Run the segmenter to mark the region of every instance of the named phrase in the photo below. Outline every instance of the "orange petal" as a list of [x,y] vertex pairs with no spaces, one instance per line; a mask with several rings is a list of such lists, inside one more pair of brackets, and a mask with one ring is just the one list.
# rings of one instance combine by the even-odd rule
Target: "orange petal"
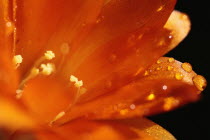
[[[175,140],[175,138],[168,132],[160,126],[144,118],[139,118],[137,119],[130,120],[108,121],[94,121],[80,120],[76,120],[62,126],[56,127],[54,127],[52,131],[44,131],[46,130],[36,132],[36,136],[37,140],[44,140],[48,139],[57,140],[68,140],[72,139],[77,140],[164,140],[162,139],[171,140]],[[20,138],[20,134],[15,136],[19,136]]]
[[172,58],[161,58],[157,63],[152,66],[145,72],[145,76],[139,74],[139,78],[135,80],[129,84],[123,87],[116,91],[111,92],[102,96],[100,96],[95,99],[85,102],[79,103],[76,105],[59,120],[58,119],[58,123],[66,122],[75,118],[80,117],[87,117],[91,119],[124,118],[136,116],[144,116],[171,110],[187,103],[195,101],[199,98],[201,90],[203,90],[206,85],[206,81],[203,77],[196,74],[192,71],[190,64],[176,61]]
[[15,90],[17,86],[17,76],[11,61],[12,53],[11,54],[12,42],[12,33],[14,29],[13,23],[11,21],[10,13],[10,9],[9,5],[10,1],[6,0],[1,0],[0,3],[0,94],[7,93],[13,93]]
[[[92,1],[92,0],[56,0],[26,0],[18,0],[16,4],[17,7],[16,12],[16,26],[17,30],[16,43],[16,54],[22,54],[24,61],[21,66],[22,75],[26,73],[28,68],[32,65],[34,61],[42,55],[48,49],[52,50],[56,52],[56,57],[62,56],[62,44],[70,44],[76,35],[81,37],[86,34],[99,14],[100,9],[103,3],[103,0]],[[69,49],[68,47],[65,49]]]
[[19,129],[28,129],[35,128],[36,126],[36,122],[29,116],[24,108],[17,102],[13,100],[6,98],[0,97],[0,124],[1,128],[2,126],[12,130]]
[[141,73],[155,60],[167,52],[171,36],[169,31],[162,28],[173,9],[175,1],[157,1],[135,0],[131,2],[127,0],[123,1],[111,1],[106,4],[102,10],[101,14],[94,28],[84,40],[75,43],[76,46],[81,46],[74,52],[69,54],[63,67],[61,74],[64,78],[68,78],[71,73],[80,79],[83,80],[84,86],[87,90],[87,94],[83,99],[87,100],[103,94],[124,85],[130,81],[135,77],[135,73]]
[[191,26],[190,20],[188,16],[184,13],[182,13],[178,11],[173,11],[169,18],[164,27],[167,29],[171,30],[172,31],[171,33],[174,38],[169,48],[169,50],[173,49],[176,46],[186,37],[190,30]]
[[73,87],[67,83],[64,82],[58,78],[52,77],[41,77],[41,76],[29,81],[23,91],[20,100],[23,101],[26,106],[30,112],[35,118],[39,119],[43,123],[48,125],[60,112],[66,110],[72,101],[75,94],[77,90]]
[[165,139],[170,140],[175,140],[175,138],[169,133],[160,126],[144,118],[138,118],[136,119],[128,120],[108,121],[94,121],[78,120],[71,122],[68,124],[64,125],[56,130],[56,127],[55,129],[58,134],[67,139],[69,139],[69,137],[73,138],[76,140],[84,140],[82,139],[89,140],[108,140],[106,139],[113,140],[161,140]]

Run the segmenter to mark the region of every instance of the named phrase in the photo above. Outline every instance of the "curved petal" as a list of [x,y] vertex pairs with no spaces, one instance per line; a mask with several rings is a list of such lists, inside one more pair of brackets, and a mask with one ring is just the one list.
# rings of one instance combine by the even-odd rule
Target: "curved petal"
[[27,114],[26,110],[23,109],[20,104],[13,100],[6,98],[4,98],[0,96],[0,125],[1,127],[5,127],[11,130],[22,129],[29,129],[37,127],[37,125],[35,121]]
[[188,16],[184,13],[177,11],[173,11],[169,18],[164,27],[172,31],[171,33],[174,38],[172,41],[171,46],[170,44],[169,50],[173,49],[175,47],[186,37],[190,30],[191,26],[190,20]]
[[[57,57],[62,56],[62,44],[70,44],[75,37],[79,35],[81,39],[89,31],[93,23],[96,19],[103,4],[103,0],[92,1],[92,0],[56,0],[26,0],[17,0],[16,3],[16,21],[15,23],[17,31],[16,36],[16,43],[15,50],[17,54],[22,54],[24,61],[20,68],[23,76],[27,72],[28,68],[32,67],[34,61],[40,57],[44,52],[49,49],[55,51]],[[68,47],[65,49],[69,49]]]
[[[79,140],[132,140],[164,140],[162,139],[171,140],[175,140],[175,138],[168,132],[160,126],[144,118],[140,118],[131,120],[107,121],[94,121],[80,120],[76,120],[62,126],[56,127],[54,127],[52,131],[41,130],[34,133],[37,140],[44,140],[48,139],[57,140],[72,140],[70,139]],[[15,138],[20,137],[21,133],[17,134],[13,136]]]
[[61,118],[56,123],[63,123],[78,117],[86,117],[92,119],[122,118],[126,118],[136,116],[144,116],[171,110],[187,103],[195,101],[201,97],[199,93],[203,90],[206,85],[205,79],[201,76],[194,73],[190,64],[178,62],[171,58],[161,58],[158,62],[152,66],[145,72],[145,76],[139,75],[139,78],[127,85],[123,87],[116,91],[113,91],[108,94],[101,96],[97,97],[96,99],[81,103],[78,103]]
[[[185,37],[189,30],[189,20],[184,20],[180,18],[184,14],[173,12],[173,13],[164,27],[166,30],[164,31],[160,26],[157,30],[155,26],[150,28],[155,28],[155,30],[149,29],[150,25],[149,15],[150,17],[155,19],[159,17],[158,12],[153,15],[148,13],[148,18],[145,22],[149,20],[143,27],[139,26],[134,27],[132,26],[130,27],[127,22],[119,24],[117,24],[125,28],[115,27],[113,30],[110,24],[113,22],[121,21],[123,19],[116,19],[121,17],[116,17],[113,21],[105,16],[103,20],[99,22],[99,27],[93,30],[102,30],[102,33],[93,31],[94,34],[98,33],[98,35],[93,36],[96,41],[92,41],[89,46],[85,39],[83,42],[85,47],[81,47],[80,51],[76,52],[73,56],[68,59],[68,62],[64,68],[62,74],[66,78],[71,74],[76,75],[78,78],[83,80],[84,85],[87,90],[87,94],[84,95],[83,99],[87,100],[92,99],[107,92],[111,91],[122,86],[126,84],[134,78],[136,73],[141,73],[157,59],[173,48]],[[131,16],[124,14],[122,15],[129,17],[128,19],[122,18],[126,20],[125,21],[129,19],[131,25],[133,20]],[[114,32],[100,39],[102,35],[106,34],[106,32]],[[118,34],[115,36],[115,30],[120,30]],[[163,15],[169,11],[163,9]],[[136,28],[134,32],[128,32],[134,28]],[[99,42],[103,46],[97,46]],[[129,3],[128,5],[132,7],[133,5]],[[172,5],[168,4],[168,9]],[[111,37],[115,37],[115,39],[110,39]],[[89,38],[93,35],[90,33]],[[104,44],[102,44],[106,41],[109,41]],[[126,32],[124,29],[129,30]],[[129,27],[125,27],[124,27],[125,25]],[[123,35],[118,35],[121,33]],[[122,33],[127,33],[125,35]]]

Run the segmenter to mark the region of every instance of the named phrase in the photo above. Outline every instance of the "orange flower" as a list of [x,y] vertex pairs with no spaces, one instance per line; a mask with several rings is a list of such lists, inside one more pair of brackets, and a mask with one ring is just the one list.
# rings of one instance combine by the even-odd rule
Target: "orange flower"
[[0,5],[0,45],[1,49],[0,56],[0,127],[5,128],[13,132],[12,138],[24,136],[30,132],[30,137],[34,137],[39,140],[45,139],[66,140],[71,139],[86,140],[107,139],[111,140],[136,139],[154,140],[163,139],[171,140],[175,138],[160,126],[144,118],[146,116],[171,110],[190,102],[198,100],[201,92],[206,85],[206,80],[201,76],[196,74],[189,63],[182,63],[172,58],[161,57],[176,46],[188,33],[190,29],[190,23],[187,15],[177,11],[173,11],[176,0],[170,0],[87,0],[1,0]]

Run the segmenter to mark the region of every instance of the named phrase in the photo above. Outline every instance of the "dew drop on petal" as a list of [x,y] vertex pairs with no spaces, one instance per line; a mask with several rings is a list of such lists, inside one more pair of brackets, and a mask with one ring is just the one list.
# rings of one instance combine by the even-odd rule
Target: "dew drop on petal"
[[178,80],[182,80],[184,76],[180,73],[176,73],[175,76],[176,79]]
[[203,76],[199,75],[195,75],[197,76],[194,76],[192,80],[193,80],[194,85],[199,89],[197,90],[203,91],[207,84],[206,80]]
[[134,110],[136,108],[135,104],[131,104],[130,107],[131,110]]
[[175,59],[174,58],[170,58],[167,60],[171,63],[175,61]]
[[190,73],[191,71],[192,73],[192,68],[191,64],[184,62],[186,63],[182,63],[181,67],[182,65],[182,67],[185,71]]
[[173,70],[173,67],[172,66],[168,66],[167,69],[169,71]]
[[167,85],[163,85],[162,88],[163,90],[167,90],[168,86],[167,88]]

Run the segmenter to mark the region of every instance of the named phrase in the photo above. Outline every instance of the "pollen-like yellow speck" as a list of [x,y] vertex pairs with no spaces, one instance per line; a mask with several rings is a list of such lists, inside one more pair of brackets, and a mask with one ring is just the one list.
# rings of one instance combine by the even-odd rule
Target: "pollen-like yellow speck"
[[161,11],[162,10],[164,6],[160,6],[157,10],[157,12]]
[[176,79],[178,80],[182,80],[184,76],[180,73],[176,73],[175,76]]
[[158,59],[156,63],[159,64],[162,62],[159,60]]
[[53,72],[55,71],[55,65],[51,63],[46,63],[48,64],[41,64],[40,68],[42,69],[41,73],[44,75],[49,75]]
[[144,76],[150,75],[149,74],[149,72],[147,71],[145,71]]
[[203,91],[207,84],[206,80],[203,76],[199,75],[195,75],[197,76],[194,76],[192,80],[193,80],[194,85],[199,89],[197,90]]
[[147,96],[147,100],[149,100],[150,101],[155,99],[155,95],[152,93]]
[[78,82],[78,78],[72,75],[70,77],[70,81],[73,82]]
[[173,70],[173,67],[172,66],[168,66],[167,69],[169,71]]
[[70,81],[73,82],[74,82],[74,86],[78,88],[81,88],[79,87],[83,86],[83,81],[82,80],[78,81],[78,78],[72,75],[70,77]]
[[75,87],[79,88],[79,87],[83,86],[83,81],[81,80],[76,82],[75,81],[75,85],[74,83]]
[[16,65],[22,63],[23,59],[21,55],[15,55],[13,58],[13,63]]
[[187,72],[192,72],[192,68],[191,64],[184,62],[186,63],[182,63],[182,65],[181,65],[183,69]]
[[120,111],[121,116],[122,115],[126,115],[128,113],[128,109],[123,109],[121,110]]
[[168,60],[170,63],[175,61],[175,59],[173,58],[169,58]]
[[45,59],[50,60],[54,58],[55,56],[55,54],[51,51],[46,51],[44,55],[45,57]]

